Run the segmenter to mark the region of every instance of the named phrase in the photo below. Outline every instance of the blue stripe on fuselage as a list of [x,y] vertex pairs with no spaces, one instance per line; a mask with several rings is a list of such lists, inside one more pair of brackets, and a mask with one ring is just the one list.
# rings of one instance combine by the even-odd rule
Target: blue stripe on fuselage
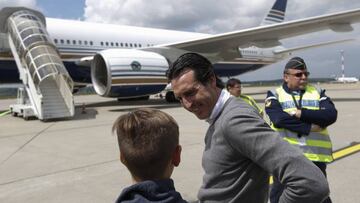
[[216,63],[218,64],[214,64],[214,68],[215,74],[219,76],[220,77],[227,77],[236,76],[247,72],[256,70],[266,65],[267,64],[228,64]]
[[[217,75],[221,77],[227,77],[239,75],[247,72],[256,70],[266,65],[267,64],[224,64],[218,63],[214,65],[214,70]],[[13,60],[0,60],[0,83],[21,83],[15,61]],[[66,68],[73,81],[77,83],[86,83],[91,84],[91,76],[90,67],[80,66],[76,65],[74,62],[68,61],[63,61]]]
[[[16,64],[14,60],[0,60],[0,83],[4,84],[9,83],[21,83],[19,76],[18,70]],[[90,67],[78,66],[73,62],[69,62],[65,61],[63,62],[69,74],[75,83],[91,83]]]
[[16,65],[15,61],[11,60],[0,60],[0,82],[1,84],[12,83],[21,83],[20,79],[19,78],[19,74]]

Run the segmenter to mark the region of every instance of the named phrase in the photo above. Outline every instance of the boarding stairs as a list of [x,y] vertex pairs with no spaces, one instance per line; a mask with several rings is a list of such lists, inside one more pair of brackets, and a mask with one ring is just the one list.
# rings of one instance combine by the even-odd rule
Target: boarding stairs
[[[7,30],[10,47],[19,71],[20,78],[26,91],[27,98],[20,101],[24,102],[12,105],[11,104],[10,109],[15,112],[13,114],[21,115],[24,110],[31,110],[34,116],[41,120],[55,119],[72,117],[74,114],[74,102],[72,93],[73,87],[73,83],[61,60],[55,45],[54,45],[45,28],[45,19],[41,13],[25,8],[8,11],[9,15],[5,25]],[[27,113],[26,116],[23,114],[24,119],[32,114]]]

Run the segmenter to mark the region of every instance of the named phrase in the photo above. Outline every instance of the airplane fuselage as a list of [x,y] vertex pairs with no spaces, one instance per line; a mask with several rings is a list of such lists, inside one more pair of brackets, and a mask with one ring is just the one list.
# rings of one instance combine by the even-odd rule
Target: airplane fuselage
[[[91,84],[90,67],[78,65],[76,62],[84,57],[91,56],[102,50],[111,49],[139,49],[156,46],[156,45],[202,38],[210,36],[209,34],[205,34],[192,32],[186,32],[169,30],[107,24],[93,23],[80,21],[46,18],[47,30],[58,50],[66,68],[76,84]],[[239,49],[239,58],[234,63],[215,63],[214,66],[216,74],[229,77],[241,74],[250,71],[256,70],[264,66],[279,61],[269,51],[264,54],[262,50],[254,47],[243,49]],[[16,65],[11,55],[10,49],[8,48],[6,36],[2,35],[0,54],[0,70],[2,74],[0,76],[0,83],[18,83],[20,82]]]

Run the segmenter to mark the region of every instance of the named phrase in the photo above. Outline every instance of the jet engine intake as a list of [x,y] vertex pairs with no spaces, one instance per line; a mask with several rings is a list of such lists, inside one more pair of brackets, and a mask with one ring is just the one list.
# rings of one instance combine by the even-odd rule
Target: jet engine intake
[[92,83],[97,94],[106,97],[129,98],[139,97],[158,93],[164,89],[167,84],[167,79],[165,73],[169,66],[166,58],[156,53],[138,50],[124,49],[107,49],[99,52],[95,55],[91,64],[91,75]]

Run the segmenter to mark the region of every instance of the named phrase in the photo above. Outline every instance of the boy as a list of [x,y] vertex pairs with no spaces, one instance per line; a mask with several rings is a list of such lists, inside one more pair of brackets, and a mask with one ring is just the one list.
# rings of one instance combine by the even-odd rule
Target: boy
[[181,147],[179,144],[179,129],[175,120],[167,114],[159,110],[147,108],[143,108],[128,113],[119,117],[115,122],[112,129],[117,134],[120,151],[120,160],[128,169],[131,173],[134,185],[126,188],[122,191],[116,202],[153,202],[170,203],[185,202],[179,193],[175,190],[173,181],[170,177],[173,171],[174,167],[178,166],[180,162]]

